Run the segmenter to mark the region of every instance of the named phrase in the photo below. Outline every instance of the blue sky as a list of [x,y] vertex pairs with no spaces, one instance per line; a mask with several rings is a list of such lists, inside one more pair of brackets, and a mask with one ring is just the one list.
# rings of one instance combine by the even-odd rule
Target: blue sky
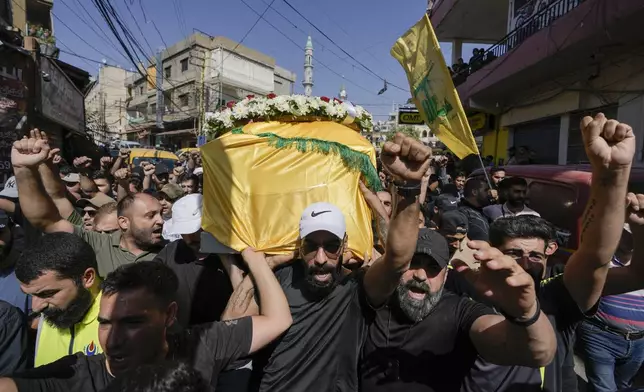
[[[384,82],[350,59],[282,0],[243,0],[260,14],[273,2],[272,6],[263,17],[300,45],[299,49],[262,19],[245,39],[243,44],[275,58],[278,65],[297,73],[296,93],[302,92],[303,48],[309,33],[314,39],[314,61],[321,61],[335,72],[330,71],[319,64],[315,68],[314,95],[336,96],[344,82],[351,102],[364,105],[379,120],[390,111],[393,102],[405,102],[409,96],[407,79],[399,64],[390,56],[389,51],[395,40],[420,19],[425,11],[426,0],[406,0],[403,7],[381,0],[328,0],[323,2],[307,0],[287,0],[300,12],[341,47],[376,74],[406,91],[390,86],[382,96],[376,96]],[[221,1],[215,0],[110,0],[149,56],[165,43],[171,45],[192,33],[194,27],[214,36],[222,35],[239,42],[259,17],[240,0]],[[55,0],[53,21],[58,45],[62,50],[98,61],[106,60],[110,64],[116,64],[128,69],[133,66],[111,45],[119,47],[92,2],[85,0]],[[95,75],[99,64],[61,52],[61,59]],[[451,44],[441,43],[448,64],[451,58]],[[465,44],[463,54],[471,54],[473,46]]]

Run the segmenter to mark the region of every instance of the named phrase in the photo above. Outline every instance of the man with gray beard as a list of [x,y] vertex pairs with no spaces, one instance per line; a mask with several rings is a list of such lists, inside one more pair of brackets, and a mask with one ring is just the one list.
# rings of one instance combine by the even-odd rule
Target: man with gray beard
[[[420,228],[414,254],[408,269],[401,274],[398,286],[386,305],[375,310],[362,353],[362,390],[366,392],[379,391],[459,391],[461,384],[477,357],[477,353],[493,357],[496,362],[522,362],[521,358],[511,353],[514,349],[525,350],[525,344],[520,332],[520,321],[512,326],[488,306],[443,290],[450,258],[449,247],[445,238],[434,230]],[[529,283],[531,278],[517,269],[517,265],[504,258],[497,249],[490,248],[479,242],[469,242],[483,254],[489,254],[494,261],[488,261],[486,265],[502,261],[508,264],[507,274],[512,270],[517,271],[516,276]],[[509,340],[502,345],[482,343],[486,339],[497,339],[498,328],[509,328],[503,335]],[[493,288],[487,282],[486,287],[501,294],[504,277],[499,275]],[[542,324],[547,321],[538,309],[530,315]],[[495,318],[504,320],[490,327],[483,326]],[[554,341],[550,341],[549,350],[554,349]],[[537,325],[523,326],[526,330]],[[510,300],[504,305],[510,309]],[[534,366],[539,360],[530,360]],[[506,290],[508,296],[513,295]],[[546,357],[543,362],[550,361]]]

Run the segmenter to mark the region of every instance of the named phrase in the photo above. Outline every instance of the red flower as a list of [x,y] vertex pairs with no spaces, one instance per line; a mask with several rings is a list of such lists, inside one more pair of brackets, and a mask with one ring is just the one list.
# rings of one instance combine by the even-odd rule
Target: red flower
[[247,95],[246,98],[250,100],[255,98],[255,96],[253,95]]
[[344,103],[342,101],[336,98],[333,99],[333,100],[338,103],[340,104]]
[[236,101],[228,101],[226,105],[229,109],[231,109],[236,105]]
[[277,95],[273,93],[271,93],[267,95],[268,100],[269,99],[273,99],[277,97]]
[[329,103],[330,101],[330,99],[328,97],[324,96],[323,95],[320,99],[325,102]]

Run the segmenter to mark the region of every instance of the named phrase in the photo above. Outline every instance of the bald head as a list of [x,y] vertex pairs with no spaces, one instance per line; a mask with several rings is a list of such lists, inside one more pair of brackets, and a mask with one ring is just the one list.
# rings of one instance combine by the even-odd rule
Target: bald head
[[117,205],[118,224],[124,236],[132,240],[140,250],[146,250],[159,245],[162,241],[162,229],[164,221],[161,215],[162,208],[160,202],[154,197],[145,193],[138,193],[129,195],[122,199]]
[[151,195],[146,193],[134,193],[128,195],[119,201],[117,207],[117,217],[127,216],[133,207],[136,208],[153,207],[158,206],[159,210],[161,207],[159,201]]

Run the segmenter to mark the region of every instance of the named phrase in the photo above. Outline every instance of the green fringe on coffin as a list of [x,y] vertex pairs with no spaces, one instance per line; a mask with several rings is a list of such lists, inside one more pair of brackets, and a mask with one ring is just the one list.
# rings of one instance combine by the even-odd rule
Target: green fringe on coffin
[[355,151],[345,145],[340,143],[310,138],[284,138],[272,133],[259,133],[257,137],[267,138],[270,145],[278,149],[287,148],[295,148],[301,152],[314,152],[326,155],[332,154],[340,157],[347,168],[352,171],[359,171],[365,179],[367,187],[374,191],[380,191],[382,188],[376,168],[372,164],[367,154]]
[[235,128],[230,132],[233,134],[243,134],[243,129],[240,127],[236,128]]

